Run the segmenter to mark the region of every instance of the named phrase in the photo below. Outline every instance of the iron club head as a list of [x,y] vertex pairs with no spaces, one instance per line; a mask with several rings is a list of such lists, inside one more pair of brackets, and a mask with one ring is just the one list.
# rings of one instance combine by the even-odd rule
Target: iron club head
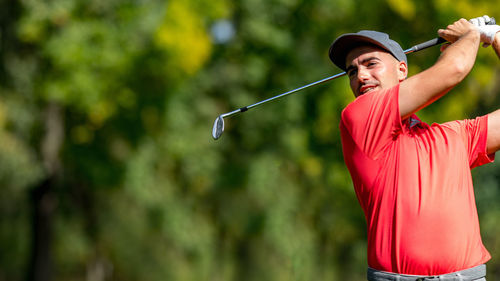
[[219,139],[222,134],[224,130],[224,121],[222,115],[221,115],[216,118],[213,126],[212,135],[215,140]]

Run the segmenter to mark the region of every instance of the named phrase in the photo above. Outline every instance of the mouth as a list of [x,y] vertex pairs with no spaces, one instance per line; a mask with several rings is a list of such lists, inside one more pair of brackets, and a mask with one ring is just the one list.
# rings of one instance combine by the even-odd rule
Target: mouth
[[369,85],[364,85],[361,87],[360,87],[359,91],[358,91],[360,95],[362,95],[368,92],[375,90],[378,86],[379,85],[375,85],[371,84]]

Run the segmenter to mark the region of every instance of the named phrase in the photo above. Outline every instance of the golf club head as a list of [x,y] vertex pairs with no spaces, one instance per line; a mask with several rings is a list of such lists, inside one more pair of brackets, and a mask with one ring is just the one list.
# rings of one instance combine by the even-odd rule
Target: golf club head
[[219,139],[222,134],[224,130],[224,121],[222,116],[221,115],[216,118],[216,119],[213,126],[212,135],[215,140]]

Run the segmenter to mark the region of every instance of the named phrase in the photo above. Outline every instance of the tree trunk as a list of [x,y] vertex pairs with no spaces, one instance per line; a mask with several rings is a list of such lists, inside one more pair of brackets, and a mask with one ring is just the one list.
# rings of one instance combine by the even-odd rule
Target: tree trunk
[[52,243],[52,234],[53,217],[56,204],[52,186],[53,184],[51,180],[47,179],[34,188],[31,193],[31,197],[32,213],[31,217],[32,221],[32,245],[31,258],[28,273],[28,281],[48,281],[52,279],[52,274],[53,270],[51,253]]
[[47,281],[52,280],[53,274],[52,248],[53,234],[52,230],[57,204],[56,187],[58,179],[61,174],[61,168],[59,155],[64,137],[64,129],[61,109],[55,102],[48,105],[44,121],[45,123],[45,134],[41,144],[41,154],[47,175],[46,179],[33,188],[31,192],[32,220],[32,243],[31,254],[27,276],[27,281]]

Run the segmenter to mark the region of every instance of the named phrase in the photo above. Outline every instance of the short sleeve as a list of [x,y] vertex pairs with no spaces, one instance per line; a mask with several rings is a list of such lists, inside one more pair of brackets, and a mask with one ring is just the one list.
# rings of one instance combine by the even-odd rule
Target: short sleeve
[[356,144],[369,158],[376,159],[388,144],[392,142],[402,131],[401,119],[399,111],[399,103],[398,99],[399,93],[399,84],[389,89],[368,93],[359,97],[345,108],[342,113],[342,122]]
[[494,161],[494,154],[487,154],[487,134],[488,116],[486,115],[473,119],[459,120],[445,123],[442,125],[457,132],[462,137],[468,153],[469,165],[471,169]]

